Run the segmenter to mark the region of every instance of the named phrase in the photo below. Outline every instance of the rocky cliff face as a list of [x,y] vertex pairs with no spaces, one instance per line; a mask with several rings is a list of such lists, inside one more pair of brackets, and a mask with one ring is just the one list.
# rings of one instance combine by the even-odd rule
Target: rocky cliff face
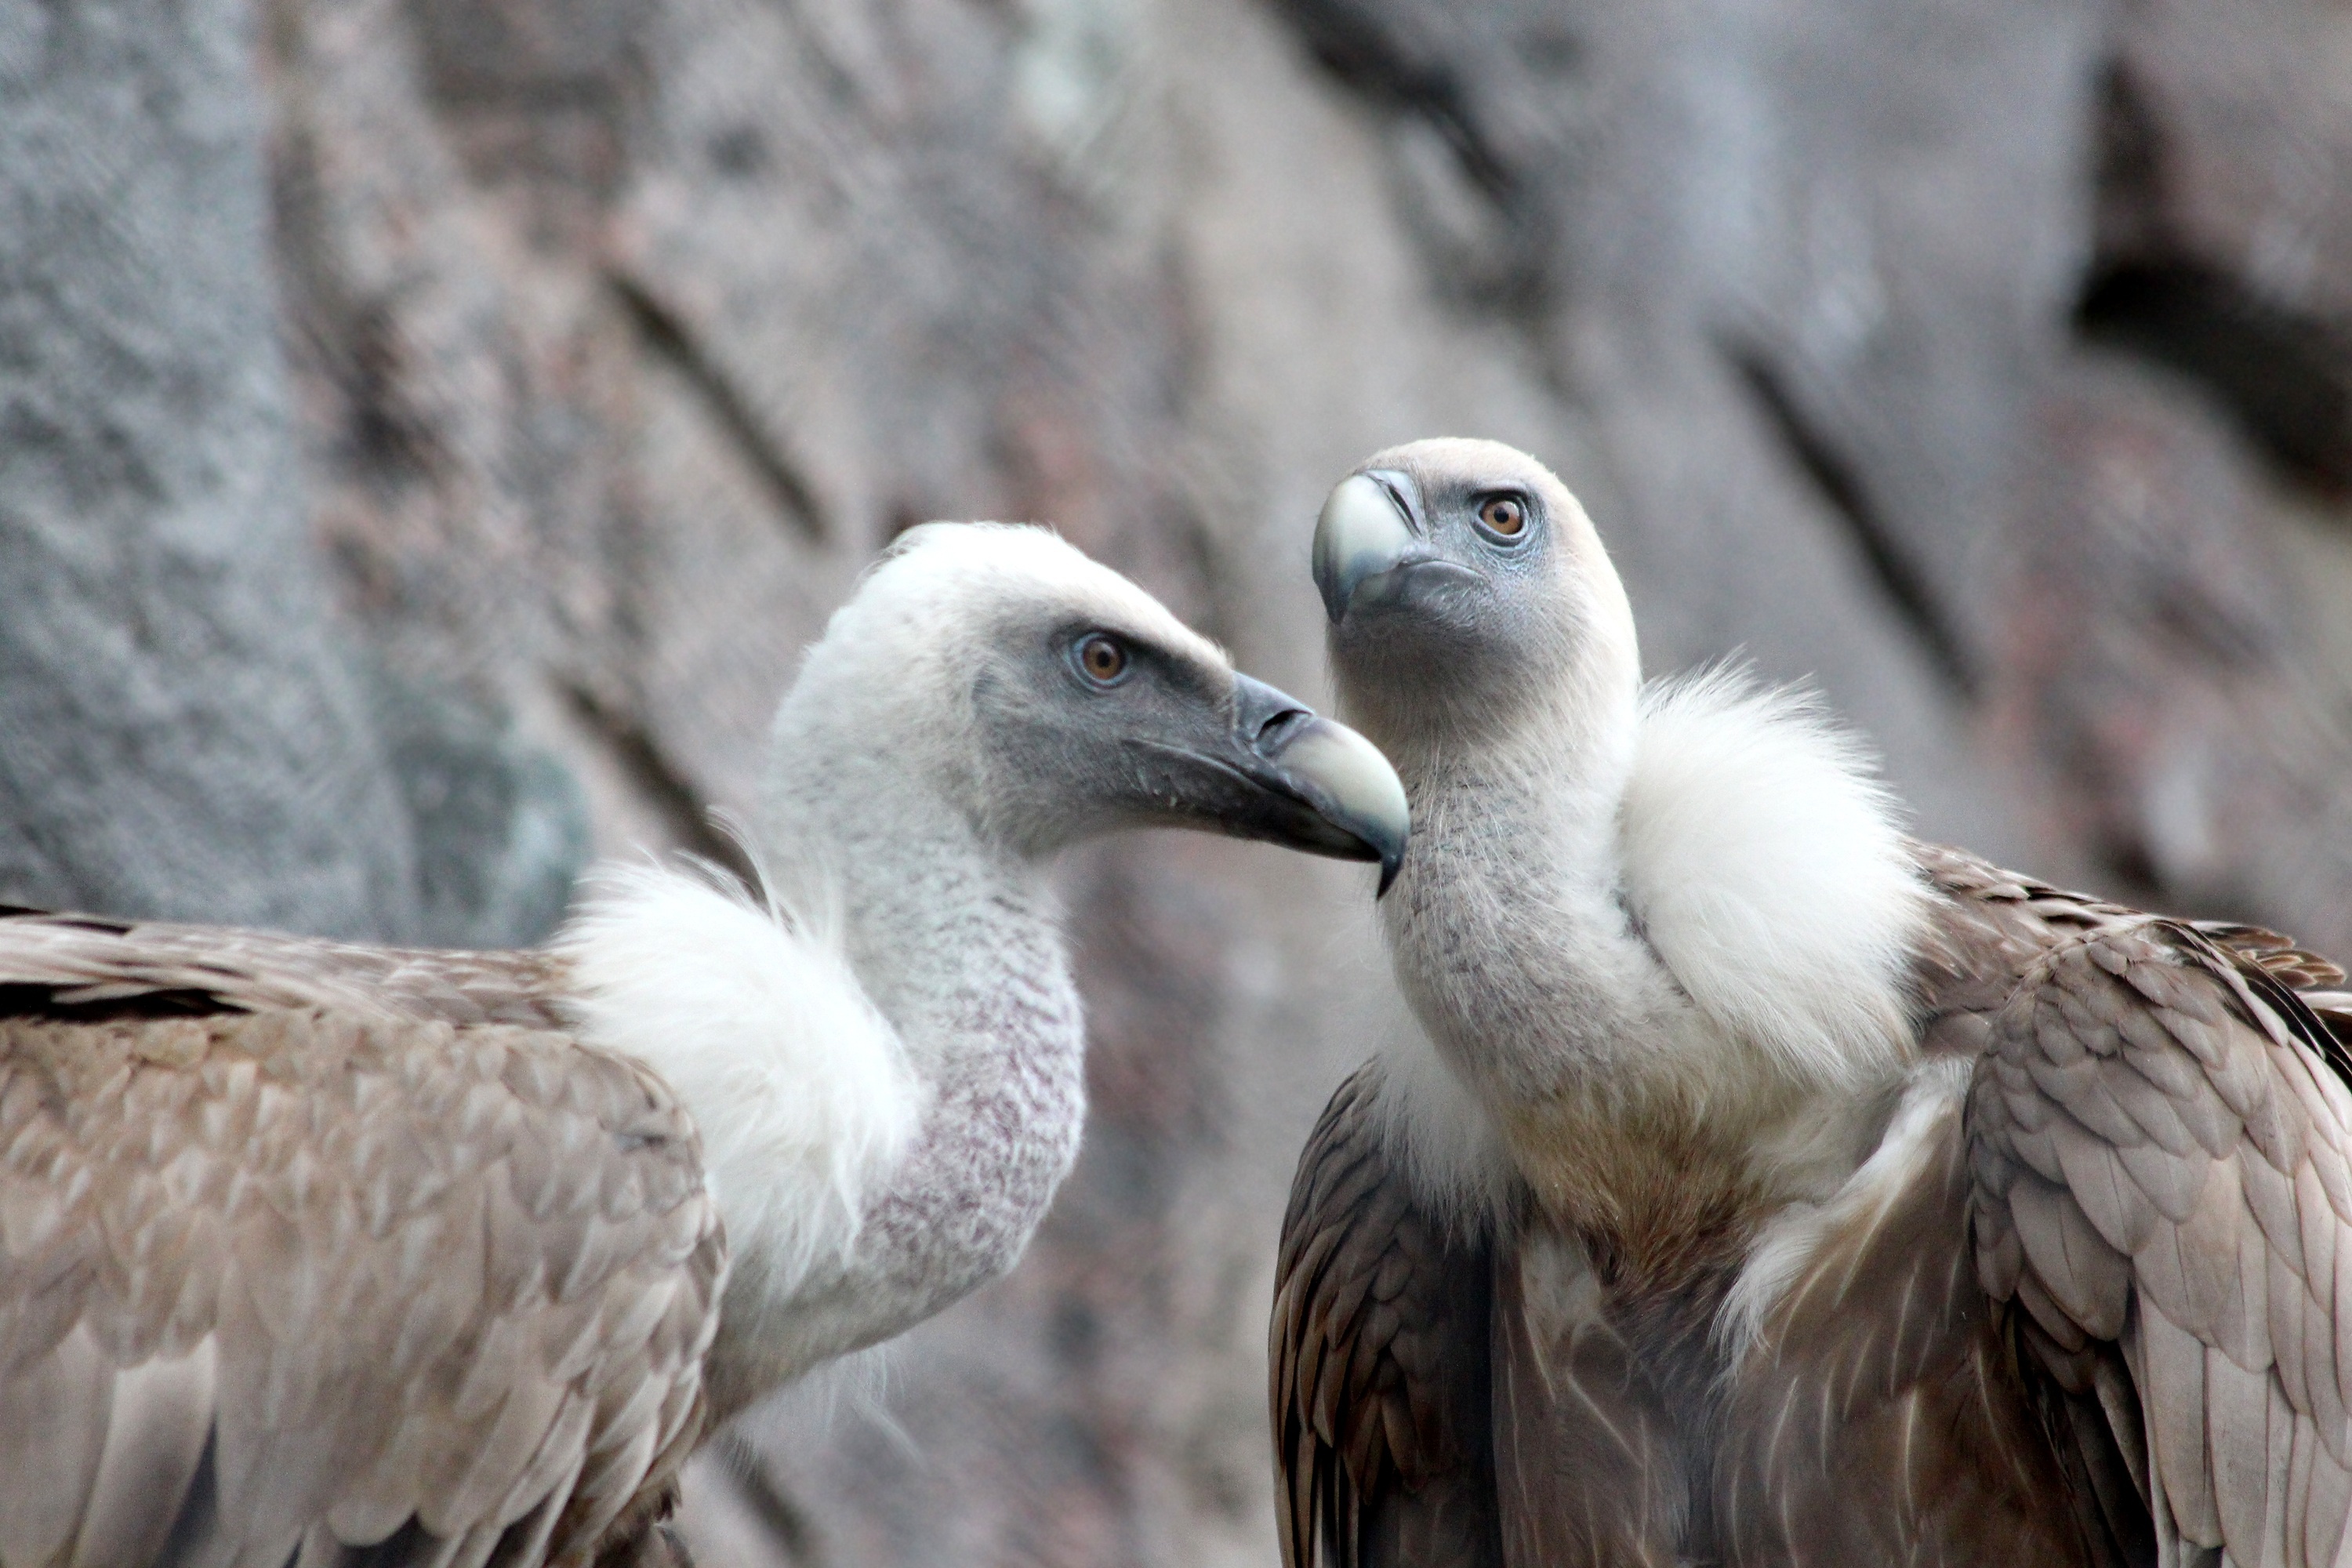
[[[1544,454],[1585,498],[1628,574],[1657,670],[1741,650],[1773,676],[1813,679],[1876,740],[1926,832],[2123,895],[2263,920],[2352,953],[2352,18],[2315,0],[1784,0],[1661,6],[1602,0],[90,0],[0,15],[0,897],[466,943],[541,935],[590,848],[711,844],[701,803],[739,804],[794,652],[894,532],[931,515],[1043,518],[1140,579],[1272,681],[1323,689],[1306,539],[1327,486],[1372,447],[1423,434],[1493,434]],[[1094,1116],[1081,1168],[1023,1269],[899,1346],[879,1390],[758,1411],[696,1468],[686,1525],[709,1563],[1271,1562],[1261,1346],[1278,1213],[1297,1146],[1326,1093],[1396,1018],[1352,870],[1173,836],[1106,846],[1067,879],[1094,1032]]]

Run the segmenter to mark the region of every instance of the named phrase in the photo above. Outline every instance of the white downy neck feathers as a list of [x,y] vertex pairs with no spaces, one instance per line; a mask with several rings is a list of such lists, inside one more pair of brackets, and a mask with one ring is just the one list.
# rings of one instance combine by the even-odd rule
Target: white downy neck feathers
[[[1651,683],[1640,694],[1635,735],[1613,817],[1598,835],[1619,875],[1614,910],[1570,894],[1525,909],[1524,942],[1645,946],[1682,1005],[1649,1020],[1665,1037],[1641,1048],[1667,1078],[1712,1077],[1707,1101],[1736,1102],[1759,1087],[1739,1079],[1767,1070],[1797,1094],[1856,1089],[1902,1070],[1912,1044],[1905,1006],[1906,971],[1930,898],[1906,850],[1893,801],[1853,740],[1832,723],[1810,694],[1762,687],[1739,670],[1720,668]],[[1406,1030],[1381,1049],[1390,1142],[1417,1189],[1435,1211],[1476,1226],[1506,1189],[1507,1154],[1477,1082],[1476,1041],[1434,1048],[1426,1035]],[[1511,888],[1463,889],[1466,899],[1522,900],[1535,878],[1510,877]],[[1559,1051],[1568,1031],[1547,1027],[1538,1049]],[[1619,968],[1623,952],[1591,966],[1603,974]],[[1649,1011],[1639,997],[1624,1000],[1625,1014]],[[1601,1071],[1634,1066],[1621,1057]],[[1565,837],[1584,841],[1581,824]]]
[[1636,759],[1620,806],[1618,827],[1626,900],[1649,942],[1693,1003],[1727,1029],[1760,1046],[1799,1081],[1849,1088],[1884,1075],[1901,1061],[1911,1044],[1902,986],[1928,900],[1895,820],[1895,804],[1858,746],[1807,693],[1761,687],[1738,670],[1720,668],[1650,686],[1643,693]]
[[925,1099],[898,1032],[865,994],[842,949],[838,922],[804,919],[688,870],[649,864],[604,871],[564,938],[580,978],[575,996],[585,1038],[653,1064],[695,1114],[709,1180],[736,1251],[761,1254],[770,1288],[788,1299],[815,1273],[845,1267],[874,1194],[908,1153]]

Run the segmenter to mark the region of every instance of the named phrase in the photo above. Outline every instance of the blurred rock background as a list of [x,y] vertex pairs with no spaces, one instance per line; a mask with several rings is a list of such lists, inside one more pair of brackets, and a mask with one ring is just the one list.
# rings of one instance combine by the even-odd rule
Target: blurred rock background
[[[2117,895],[2265,921],[2352,953],[2352,16],[2319,0],[0,0],[0,898],[457,944],[534,941],[592,854],[712,843],[703,803],[740,803],[794,652],[894,532],[932,515],[1042,519],[1141,579],[1262,676],[1310,696],[1325,689],[1305,544],[1325,488],[1374,447],[1429,433],[1493,434],[1543,454],[1585,498],[1629,577],[1655,670],[1741,650],[1773,676],[1813,679],[1881,747],[1923,830]],[[1274,1553],[1260,1377],[1274,1241],[1292,1157],[1324,1095],[1395,1019],[1355,870],[1174,836],[1109,845],[1070,868],[1067,895],[1094,1025],[1094,1116],[1081,1168],[1021,1271],[908,1340],[877,1396],[782,1401],[698,1461],[685,1523],[706,1564],[1271,1563]]]

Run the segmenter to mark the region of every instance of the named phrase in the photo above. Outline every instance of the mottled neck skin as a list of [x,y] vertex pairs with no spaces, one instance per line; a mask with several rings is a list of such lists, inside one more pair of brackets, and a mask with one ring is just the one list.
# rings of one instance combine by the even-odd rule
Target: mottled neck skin
[[943,789],[925,762],[872,732],[849,744],[814,733],[827,720],[786,710],[761,816],[761,847],[785,905],[835,913],[857,980],[899,1036],[925,1094],[914,1145],[868,1199],[855,1247],[837,1268],[822,1268],[796,1289],[787,1321],[737,1309],[757,1300],[765,1259],[738,1253],[708,1380],[720,1418],[820,1360],[878,1342],[911,1326],[1013,1266],[1076,1157],[1084,1117],[1083,1024],[1042,861],[996,846]]
[[1536,713],[1475,730],[1430,722],[1427,715],[1353,714],[1395,763],[1412,804],[1416,844],[1381,910],[1395,969],[1408,1002],[1452,1068],[1488,1110],[1514,1164],[1548,1215],[1584,1237],[1598,1264],[1635,1294],[1717,1296],[1754,1226],[1788,1202],[1825,1197],[1864,1158],[1870,1116],[1778,1069],[1767,1054],[1702,1011],[1662,959],[1634,914],[1643,900],[1626,883],[1620,815],[1640,735],[1635,679],[1629,669],[1595,696],[1570,690]]
[[1415,844],[1381,910],[1407,1000],[1474,1086],[1514,1101],[1549,1099],[1601,1087],[1593,1068],[1631,1037],[1656,1032],[1677,1008],[1674,987],[1631,925],[1619,880],[1613,814],[1631,761],[1628,747],[1598,742],[1610,729],[1605,720],[1559,712],[1552,721],[1447,732],[1412,722],[1378,739],[1400,772],[1413,809]]

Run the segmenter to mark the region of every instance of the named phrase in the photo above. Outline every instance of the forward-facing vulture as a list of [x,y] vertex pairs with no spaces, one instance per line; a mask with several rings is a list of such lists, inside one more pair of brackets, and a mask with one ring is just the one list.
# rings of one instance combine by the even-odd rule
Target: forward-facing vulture
[[1286,1563],[1343,1565],[1791,1564],[2335,1564],[2352,1543],[2352,1100],[2344,1079],[2352,1011],[2340,970],[2263,931],[2167,919],[2066,893],[1905,837],[1853,748],[1808,701],[1721,674],[1644,687],[1626,597],[1583,510],[1549,471],[1507,447],[1433,440],[1379,454],[1332,493],[1315,543],[1343,711],[1393,760],[1412,800],[1415,847],[1381,912],[1397,980],[1424,1033],[1364,1066],[1333,1098],[1301,1159],[1280,1253],[1271,1388]]
[[765,898],[650,865],[617,878],[546,952],[399,952],[253,932],[18,912],[0,921],[0,1565],[249,1567],[663,1561],[673,1546],[655,1527],[683,1458],[709,1427],[818,1362],[898,1333],[1013,1264],[1072,1160],[1080,1131],[1082,1027],[1044,869],[1063,846],[1121,825],[1179,824],[1395,866],[1407,827],[1396,778],[1363,741],[1244,676],[1139,589],[1040,530],[939,524],[911,533],[833,619],[782,706],[753,836]]

